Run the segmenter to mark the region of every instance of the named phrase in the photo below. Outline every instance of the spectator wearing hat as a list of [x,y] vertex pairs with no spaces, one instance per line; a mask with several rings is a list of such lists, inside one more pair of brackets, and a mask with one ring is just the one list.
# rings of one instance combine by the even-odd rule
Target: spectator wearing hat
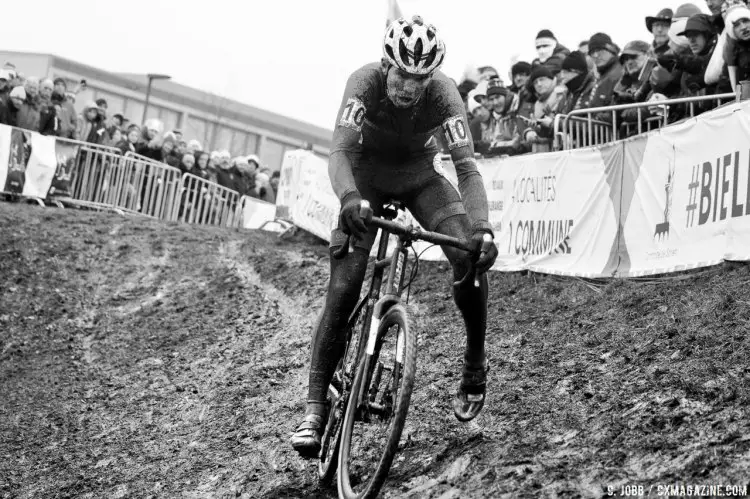
[[136,153],[156,161],[161,161],[161,135],[163,128],[162,122],[157,119],[148,119],[141,129],[141,136],[136,146]]
[[689,51],[689,42],[687,38],[680,35],[685,29],[688,19],[693,16],[701,13],[700,8],[691,3],[687,3],[681,5],[675,10],[668,33],[670,48],[673,54],[685,53]]
[[127,152],[136,153],[136,145],[138,142],[140,135],[140,128],[137,124],[132,124],[127,128],[127,132],[120,142],[114,145],[121,151],[124,156]]
[[620,49],[612,40],[610,36],[604,33],[596,33],[589,39],[589,51],[597,70],[599,77],[592,91],[588,108],[601,107],[610,105],[614,97],[614,87],[620,80],[625,72],[619,61],[619,55]]
[[60,129],[58,111],[61,107],[59,102],[53,102],[52,99],[54,85],[51,79],[46,79],[41,82],[39,95],[40,109],[40,119],[39,132],[44,135],[59,135]]
[[528,81],[532,70],[530,62],[520,61],[514,64],[511,68],[511,74],[512,84],[508,89],[518,96],[517,102],[518,106],[517,112],[519,116],[529,119],[533,113],[534,105],[536,99],[533,95]]
[[[636,40],[628,43],[622,51],[619,60],[624,69],[624,74],[613,90],[614,95],[613,104],[626,104],[644,102],[651,92],[650,77],[651,73],[657,62],[650,57],[651,51],[651,45],[644,41]],[[635,109],[627,109],[621,112],[622,121],[631,122],[637,122],[642,113]],[[600,119],[609,122],[612,118],[611,113],[606,113],[606,118],[601,115]]]
[[67,97],[67,84],[63,78],[56,78],[53,83],[54,84],[53,95],[59,103],[61,110],[58,117],[60,129],[59,136],[71,139],[77,139],[77,114],[73,103]]
[[[16,87],[25,89],[25,98],[18,113],[17,120],[17,126],[26,130],[37,132],[39,132],[40,120],[40,115],[38,93],[38,83],[35,84],[33,83],[22,87]],[[33,89],[36,93],[33,98],[29,91],[29,88]]]
[[84,108],[82,116],[83,120],[83,125],[81,133],[82,139],[86,142],[94,144],[104,144],[107,140],[107,134],[106,127],[104,123],[104,119],[102,115],[99,107],[95,102],[91,102]]
[[738,82],[750,79],[750,9],[743,5],[735,5],[726,12],[725,22],[727,29],[727,34],[732,43],[727,43],[724,48],[723,57],[727,67],[732,90],[737,87]]
[[537,58],[532,61],[532,68],[542,65],[546,66],[556,76],[561,69],[562,62],[566,56],[570,53],[570,50],[558,42],[551,30],[543,29],[536,35],[535,44],[537,54]]
[[18,114],[26,98],[26,94],[24,88],[21,86],[17,86],[10,91],[7,100],[0,100],[0,123],[11,126],[17,126],[18,122]]
[[182,158],[176,153],[176,142],[173,134],[169,133],[162,137],[159,162],[160,161],[172,167],[179,167]]
[[476,151],[482,135],[482,124],[487,122],[490,117],[490,110],[481,103],[487,102],[487,95],[479,95],[479,86],[469,93],[467,100],[467,111],[469,119],[469,129],[475,145],[475,151]]
[[728,70],[724,70],[723,75],[717,83],[708,86],[705,81],[705,73],[714,51],[718,39],[711,16],[704,14],[696,14],[688,19],[685,30],[678,34],[689,39],[690,53],[679,57],[676,62],[676,67],[683,71],[681,82],[682,96],[694,96],[730,92],[732,91],[729,81]]
[[562,69],[558,77],[568,90],[565,101],[561,106],[560,113],[567,114],[572,111],[586,108],[589,104],[591,93],[594,88],[596,81],[596,77],[589,69],[585,54],[579,51],[573,51],[563,60]]
[[477,152],[486,156],[509,155],[514,155],[528,152],[529,148],[526,144],[522,143],[521,132],[524,128],[524,123],[519,118],[516,112],[512,111],[514,100],[519,97],[495,80],[491,80],[487,90],[487,98],[491,107],[490,118],[480,125],[477,137],[479,140],[474,139],[478,147]]
[[198,140],[194,139],[188,142],[186,149],[186,151],[191,153],[194,154],[200,151],[203,149],[201,144]]
[[534,108],[533,125],[526,128],[523,134],[524,141],[529,143],[536,142],[540,139],[551,139],[553,135],[554,116],[559,113],[565,101],[567,90],[565,86],[557,86],[555,76],[547,66],[540,65],[533,70],[529,80],[533,88],[537,100]]
[[0,70],[0,100],[7,100],[9,98],[9,94],[12,88],[10,83],[12,79],[10,73],[6,70]]
[[500,79],[499,73],[494,67],[490,66],[481,66],[477,68],[479,75],[479,83],[493,79]]
[[652,48],[655,55],[661,55],[665,53],[669,50],[669,38],[668,34],[672,21],[673,13],[672,9],[664,8],[657,13],[656,16],[649,16],[645,18],[646,27],[653,36]]

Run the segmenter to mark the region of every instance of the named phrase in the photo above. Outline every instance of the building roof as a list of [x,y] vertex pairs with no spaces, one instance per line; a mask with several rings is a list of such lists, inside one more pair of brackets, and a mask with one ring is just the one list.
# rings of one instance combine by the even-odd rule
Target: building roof
[[[332,131],[315,125],[297,120],[259,108],[171,81],[165,80],[152,87],[151,95],[167,101],[180,103],[188,107],[211,114],[231,119],[286,136],[294,137],[308,142],[326,147],[330,146]],[[17,52],[28,55],[45,56],[50,58],[50,66],[56,68],[88,76],[107,83],[145,94],[148,80],[147,74],[113,73],[69,59],[52,54]]]

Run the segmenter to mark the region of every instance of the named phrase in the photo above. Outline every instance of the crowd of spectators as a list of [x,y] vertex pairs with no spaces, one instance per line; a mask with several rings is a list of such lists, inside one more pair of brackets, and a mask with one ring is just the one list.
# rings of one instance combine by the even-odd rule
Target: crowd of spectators
[[686,2],[675,9],[662,8],[656,14],[645,17],[645,27],[650,34],[650,40],[631,40],[621,46],[606,33],[594,33],[572,50],[561,43],[550,29],[540,29],[535,39],[537,58],[530,62],[519,61],[512,65],[509,86],[494,68],[487,66],[468,71],[457,85],[466,105],[476,152],[486,156],[513,155],[549,150],[554,134],[554,116],[574,111],[623,104],[646,103],[640,110],[634,108],[596,113],[593,120],[609,125],[616,119],[620,137],[637,132],[637,127],[626,126],[639,120],[672,123],[718,106],[718,100],[707,100],[692,104],[659,105],[663,100],[732,93],[740,81],[750,80],[750,11],[745,0],[705,0],[710,13],[703,13],[698,5]]
[[33,76],[25,77],[9,61],[0,71],[0,123],[67,139],[71,139],[93,144],[114,147],[124,154],[131,152],[155,161],[161,162],[245,195],[274,203],[279,180],[279,172],[261,166],[261,159],[254,154],[232,158],[228,150],[206,152],[198,140],[186,140],[180,130],[164,131],[164,124],[158,119],[147,120],[142,126],[129,122],[122,114],[108,112],[108,102],[104,99],[99,99],[86,105],[81,114],[77,113],[74,106],[77,92],[80,88],[70,91],[63,78],[41,80]]

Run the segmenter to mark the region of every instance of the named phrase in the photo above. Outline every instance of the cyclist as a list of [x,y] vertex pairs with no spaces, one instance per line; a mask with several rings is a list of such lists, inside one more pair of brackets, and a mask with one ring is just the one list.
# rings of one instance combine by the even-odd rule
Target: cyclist
[[[384,202],[394,199],[401,200],[424,229],[471,240],[478,250],[484,234],[494,235],[488,219],[487,196],[476,163],[464,105],[455,84],[439,70],[445,56],[445,47],[435,27],[424,23],[421,17],[415,15],[411,21],[399,18],[387,28],[383,42],[383,57],[380,63],[367,64],[349,76],[338,114],[329,161],[329,176],[341,206],[338,228],[332,232],[330,247],[331,254],[346,244],[348,234],[352,237],[354,250],[340,260],[330,257],[330,280],[325,303],[314,332],[306,414],[291,438],[292,447],[305,457],[317,457],[326,420],[328,387],[345,347],[345,326],[357,302],[365,274],[369,253],[378,231],[360,216],[360,201],[368,199],[376,216],[381,213]],[[472,420],[484,405],[488,367],[484,349],[487,311],[488,284],[485,273],[498,257],[494,242],[489,250],[481,255],[445,247],[443,251],[452,265],[454,280],[462,280],[473,262],[481,285],[475,289],[473,280],[454,292],[454,299],[464,319],[467,334],[462,379],[453,402],[455,416],[462,421]],[[442,172],[434,133],[442,129],[458,176],[458,192]]]

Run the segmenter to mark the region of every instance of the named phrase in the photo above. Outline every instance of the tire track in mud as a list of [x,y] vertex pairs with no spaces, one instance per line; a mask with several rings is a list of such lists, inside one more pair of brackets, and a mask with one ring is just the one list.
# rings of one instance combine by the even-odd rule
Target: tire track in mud
[[[335,497],[335,490],[318,488],[313,462],[300,460],[288,446],[288,436],[303,413],[311,331],[325,291],[328,269],[326,248],[301,241],[281,241],[267,234],[126,219],[110,215],[3,205],[0,215],[0,275],[9,285],[0,296],[0,398],[0,497]],[[492,366],[487,404],[479,418],[466,426],[455,421],[449,403],[457,382],[464,342],[462,321],[453,304],[447,266],[426,262],[412,289],[411,319],[419,337],[417,380],[403,443],[382,497],[602,497],[606,486],[667,482],[743,484],[750,475],[750,337],[746,334],[750,309],[750,266],[726,265],[653,284],[619,280],[595,290],[580,281],[541,276],[493,275],[487,343]]]

